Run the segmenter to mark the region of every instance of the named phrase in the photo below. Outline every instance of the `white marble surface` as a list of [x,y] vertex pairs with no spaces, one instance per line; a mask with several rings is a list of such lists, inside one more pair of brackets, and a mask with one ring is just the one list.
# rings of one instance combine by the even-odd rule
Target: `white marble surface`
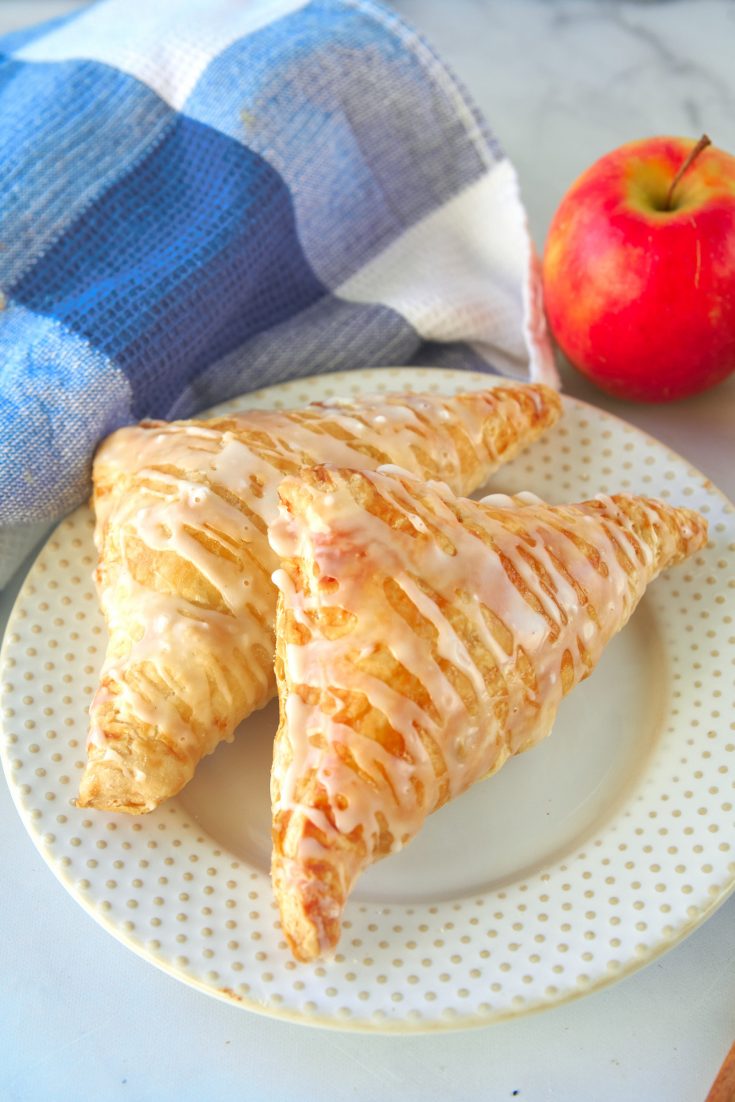
[[[0,1036],[0,1099],[17,1100],[229,1100],[511,1099],[615,1102],[636,1096],[658,1102],[702,1101],[735,1032],[735,898],[673,952],[612,988],[544,1014],[470,1033],[408,1038],[379,1038],[330,1033],[266,1020],[206,998],[158,972],[119,945],[80,910],[47,870],[18,821],[4,784],[0,784]],[[548,221],[567,184],[597,156],[625,140],[654,133],[709,133],[716,143],[735,152],[735,5],[728,0],[663,0],[657,3],[620,3],[603,0],[396,0],[394,6],[427,34],[468,85],[519,169],[533,232],[541,245]],[[564,380],[568,391],[610,409],[664,440],[709,474],[731,497],[735,497],[735,377],[708,395],[672,407],[641,407],[612,402],[569,373]],[[73,3],[3,0],[0,4],[0,31],[73,7]],[[0,602],[1,625],[16,587],[12,585]]]

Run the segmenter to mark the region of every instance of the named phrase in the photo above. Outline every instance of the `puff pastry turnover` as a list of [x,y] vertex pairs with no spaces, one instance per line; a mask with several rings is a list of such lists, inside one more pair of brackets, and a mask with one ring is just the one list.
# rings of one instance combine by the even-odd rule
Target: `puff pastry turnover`
[[198,761],[274,694],[273,656],[276,595],[270,576],[279,563],[267,541],[267,526],[277,513],[277,486],[283,475],[319,461],[370,469],[391,462],[419,475],[446,479],[456,490],[467,492],[482,484],[490,472],[555,421],[561,409],[558,395],[543,386],[503,385],[452,397],[396,395],[312,405],[292,412],[249,412],[208,421],[150,422],[118,431],[100,446],[93,470],[99,596],[109,631],[108,649],[91,710],[87,764],[81,783],[78,804],[114,811],[145,813],[180,790],[192,776]]
[[610,637],[624,625],[655,574],[701,547],[706,541],[706,522],[694,512],[631,496],[602,497],[577,505],[551,507],[530,495],[486,498],[482,503],[454,497],[445,485],[421,483],[392,470],[369,473],[319,468],[283,480],[281,518],[271,527],[271,543],[284,562],[275,579],[279,588],[276,665],[281,711],[272,771],[273,841],[272,876],[285,934],[297,959],[311,960],[333,949],[339,938],[342,912],[352,885],[365,866],[407,844],[419,831],[427,815],[548,735],[562,697],[591,672]]

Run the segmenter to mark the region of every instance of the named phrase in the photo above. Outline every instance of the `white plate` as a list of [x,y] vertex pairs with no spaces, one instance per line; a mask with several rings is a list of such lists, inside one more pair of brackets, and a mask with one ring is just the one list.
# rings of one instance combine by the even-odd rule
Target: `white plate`
[[[159,967],[206,992],[258,1012],[324,1026],[389,1031],[468,1027],[560,1003],[633,971],[680,940],[719,905],[735,886],[733,789],[735,766],[732,605],[735,510],[703,476],[658,442],[593,408],[566,398],[564,421],[493,478],[491,488],[508,492],[530,489],[555,503],[618,490],[640,492],[699,509],[710,521],[711,541],[706,551],[654,583],[626,630],[613,641],[594,675],[564,702],[552,738],[435,815],[413,845],[367,872],[348,906],[340,950],[333,961],[307,966],[294,963],[282,939],[269,882],[268,775],[276,705],[247,720],[233,743],[219,748],[180,797],[147,817],[131,818],[78,810],[73,803],[84,754],[86,715],[106,637],[90,577],[94,559],[91,513],[81,508],[58,527],[30,572],[10,619],[1,661],[4,686],[3,764],[18,811],[40,852],[67,889],[109,931]],[[425,369],[379,369],[294,382],[251,394],[218,410],[296,405],[318,398],[395,389],[453,391],[498,382],[483,375]]]

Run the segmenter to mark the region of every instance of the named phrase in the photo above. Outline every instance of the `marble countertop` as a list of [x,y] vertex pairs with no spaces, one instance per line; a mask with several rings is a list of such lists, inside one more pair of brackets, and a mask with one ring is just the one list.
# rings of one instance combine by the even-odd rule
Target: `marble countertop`
[[[618,985],[545,1013],[468,1033],[394,1038],[330,1033],[261,1018],[207,998],[155,970],[121,946],[84,914],[49,873],[18,820],[4,783],[0,787],[0,874],[3,890],[0,912],[0,1029],[3,1035],[0,1098],[14,1100],[78,1099],[248,1100],[499,1099],[615,1102],[636,1096],[659,1102],[702,1101],[735,1033],[735,897],[676,949]],[[551,215],[569,182],[596,157],[626,140],[655,133],[710,134],[717,145],[735,151],[735,5],[728,0],[665,0],[641,3],[584,0],[394,0],[394,7],[423,31],[466,83],[519,170],[532,231],[541,247]],[[699,398],[673,406],[645,407],[611,401],[569,371],[564,378],[566,391],[616,413],[667,443],[710,476],[731,498],[735,498],[735,378]],[[77,6],[62,0],[5,0],[0,6],[0,32]],[[0,597],[0,628],[17,590],[17,581]]]

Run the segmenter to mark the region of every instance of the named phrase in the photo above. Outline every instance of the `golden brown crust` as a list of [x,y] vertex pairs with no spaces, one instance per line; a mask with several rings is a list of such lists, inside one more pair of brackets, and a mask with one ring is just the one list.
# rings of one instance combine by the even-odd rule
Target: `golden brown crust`
[[467,493],[482,483],[493,469],[554,422],[561,410],[558,395],[543,386],[505,385],[454,397],[392,395],[345,404],[320,403],[289,413],[246,413],[209,421],[151,422],[117,431],[100,447],[94,465],[94,503],[97,519],[98,587],[110,639],[99,688],[92,705],[88,762],[80,787],[79,805],[133,813],[149,811],[188,783],[200,758],[231,737],[238,724],[276,691],[272,669],[276,592],[269,577],[279,562],[268,546],[267,526],[277,509],[276,489],[281,476],[328,457],[360,467],[393,462],[422,475],[439,475]]
[[271,542],[284,561],[278,581],[277,653],[280,711],[271,782],[273,810],[273,883],[286,936],[298,960],[310,960],[332,950],[338,941],[341,915],[354,880],[366,866],[412,839],[429,813],[549,734],[560,699],[591,672],[610,637],[625,624],[649,581],[662,569],[691,553],[706,541],[706,522],[696,514],[647,499],[621,496],[554,508],[528,496],[474,502],[399,474],[315,468],[281,483],[282,518],[271,526]]

